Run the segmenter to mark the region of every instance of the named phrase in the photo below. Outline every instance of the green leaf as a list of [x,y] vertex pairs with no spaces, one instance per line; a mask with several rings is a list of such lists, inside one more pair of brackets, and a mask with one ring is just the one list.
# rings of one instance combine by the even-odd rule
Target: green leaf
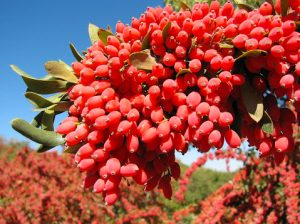
[[73,102],[69,101],[62,101],[58,103],[53,105],[48,108],[49,110],[53,110],[57,112],[61,112],[68,111],[71,105],[73,105]]
[[51,101],[54,105],[54,103],[58,103],[68,94],[66,93],[60,93],[56,94],[47,98],[47,100]]
[[53,110],[48,110],[46,109],[43,114],[41,124],[42,129],[45,130],[52,131],[54,130],[53,121],[54,123],[55,114]]
[[100,40],[99,35],[99,30],[100,28],[95,25],[90,23],[88,27],[88,31],[90,40],[93,45],[95,42]]
[[289,4],[288,0],[281,0],[281,13],[284,18],[287,14],[289,6]]
[[176,78],[187,73],[193,73],[189,70],[191,69],[182,69],[176,74]]
[[49,94],[66,91],[66,90],[73,84],[66,81],[60,80],[37,79],[32,77],[14,65],[11,65],[11,67],[15,72],[21,76],[27,86],[29,90],[30,91],[41,94]]
[[83,144],[76,144],[78,145],[70,146],[66,147],[63,151],[63,153],[65,153],[76,154],[79,149]]
[[55,132],[40,129],[33,126],[25,120],[18,118],[11,120],[11,124],[14,130],[15,130],[24,136],[36,142],[46,146],[56,146],[61,145],[65,143],[65,139],[59,134]]
[[131,54],[129,58],[130,64],[135,66],[138,69],[150,71],[152,70],[152,66],[156,64],[156,61],[154,57],[152,56],[151,55],[149,49],[148,51],[146,50],[147,51],[136,52]]
[[78,82],[78,78],[74,75],[72,68],[62,61],[49,61],[45,63],[45,68],[49,74],[50,75],[56,78],[64,80],[75,84],[76,83]]
[[41,126],[41,122],[44,111],[42,111],[36,115],[31,122],[31,125],[38,128],[39,127]]
[[249,50],[251,51],[244,52],[234,60],[238,60],[243,58],[246,57],[250,57],[263,56],[267,55],[267,52],[262,50]]
[[245,9],[247,11],[253,11],[254,9],[254,7],[246,3],[244,2],[246,1],[240,0],[234,0],[234,2],[238,7],[240,9]]
[[69,46],[73,55],[78,62],[79,60],[79,62],[83,60],[84,59],[84,55],[83,57],[80,53],[75,47],[73,43],[70,43]]
[[[89,24],[88,31],[89,29],[89,34],[91,42],[93,43],[100,40],[106,45],[108,44],[107,41],[107,37],[111,35],[115,35],[110,31],[102,29],[93,24]],[[119,38],[120,42],[122,42]]]
[[163,38],[164,42],[165,42],[168,36],[168,33],[171,26],[171,22],[168,22],[164,27],[162,31]]
[[224,43],[220,43],[218,44],[220,48],[226,49],[230,49],[235,47],[234,46],[230,44]]
[[37,151],[39,153],[45,152],[55,147],[52,146],[49,146],[39,145]]
[[191,11],[191,9],[185,2],[181,1],[180,4],[180,8],[186,11]]
[[151,32],[151,29],[149,29],[147,33],[143,39],[142,42],[142,50],[148,49],[149,45],[149,41]]
[[264,111],[264,113],[263,117],[261,121],[261,129],[267,134],[272,134],[274,130],[274,125],[272,119],[268,113],[266,112],[268,111]]
[[263,98],[262,94],[258,93],[251,85],[247,79],[245,83],[241,88],[240,87],[241,91],[242,99],[246,109],[249,115],[254,121],[258,123],[262,118],[264,113]]
[[53,103],[47,99],[40,95],[36,93],[32,92],[27,92],[24,94],[25,96],[30,102],[31,103],[37,108],[44,108],[52,105]]

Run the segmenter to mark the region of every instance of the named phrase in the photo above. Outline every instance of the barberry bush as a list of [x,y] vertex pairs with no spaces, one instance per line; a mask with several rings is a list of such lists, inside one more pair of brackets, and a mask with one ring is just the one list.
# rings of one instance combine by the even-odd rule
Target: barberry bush
[[[130,182],[121,184],[121,188],[120,201],[113,207],[107,207],[103,205],[101,197],[94,193],[84,190],[82,183],[82,178],[79,172],[74,172],[73,165],[73,158],[69,155],[59,155],[55,152],[47,153],[40,155],[27,147],[23,148],[19,148],[7,145],[6,143],[0,142],[0,171],[1,175],[0,182],[0,223],[89,223],[129,223],[140,222],[153,223],[162,222],[167,216],[157,193],[152,192],[147,194],[141,189],[137,187]],[[143,200],[137,200],[137,198],[143,198]]]
[[[81,187],[82,179],[79,171],[75,172],[72,167],[73,160],[71,155],[59,155],[55,152],[51,152],[40,155],[27,147],[21,149],[22,144],[14,143],[10,145],[0,142],[0,169],[1,173],[0,186],[0,223],[121,223],[247,223],[300,223],[300,195],[299,148],[294,150],[298,153],[294,157],[278,166],[270,158],[260,159],[252,155],[246,155],[231,149],[201,156],[194,162],[190,168],[184,168],[184,172],[179,181],[175,195],[176,200],[165,201],[156,190],[146,194],[140,187],[129,182],[120,186],[120,200],[110,207],[102,205],[101,197]],[[207,197],[196,189],[192,192],[187,190],[190,186],[207,187],[206,183],[213,187],[217,187],[214,178],[220,178],[220,174],[213,176],[209,180],[209,170],[198,172],[207,160],[233,158],[245,162],[245,167],[236,173],[232,181],[227,181],[214,192]],[[200,174],[206,177],[206,182],[191,177]],[[190,200],[188,195],[193,195],[195,200]]]
[[[103,196],[105,204],[114,205],[120,196],[119,185],[129,180],[144,187],[146,192],[159,188],[166,199],[171,199],[173,190],[171,182],[172,178],[176,180],[180,177],[180,167],[175,158],[175,151],[185,154],[190,146],[204,153],[213,148],[219,150],[226,144],[231,148],[239,148],[245,139],[264,157],[272,157],[279,165],[287,155],[291,155],[295,147],[295,134],[298,128],[298,112],[300,108],[300,91],[298,82],[300,73],[299,53],[300,43],[300,36],[297,30],[300,1],[281,0],[274,3],[270,1],[264,2],[256,9],[239,1],[234,4],[227,2],[222,5],[217,1],[206,3],[196,3],[190,7],[182,2],[180,11],[175,11],[169,4],[165,7],[149,8],[138,18],[133,18],[130,26],[118,21],[114,32],[89,24],[89,33],[92,44],[82,55],[73,45],[69,45],[77,61],[70,67],[61,61],[51,61],[44,64],[48,73],[43,79],[35,79],[17,67],[12,65],[13,70],[22,77],[28,88],[25,95],[34,105],[39,113],[30,124],[22,119],[12,120],[12,127],[29,138],[41,144],[38,151],[46,151],[58,145],[65,145],[65,152],[74,153],[74,161],[80,171],[86,173],[84,186]],[[53,122],[56,115],[68,110],[68,115],[54,131]],[[40,94],[56,94],[46,99]]]

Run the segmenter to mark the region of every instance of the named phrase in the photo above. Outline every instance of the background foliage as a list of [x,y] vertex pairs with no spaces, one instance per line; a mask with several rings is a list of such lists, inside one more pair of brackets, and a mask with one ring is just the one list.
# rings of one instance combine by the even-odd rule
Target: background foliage
[[181,179],[191,175],[184,201],[179,201],[174,197],[170,201],[162,198],[161,194],[157,191],[146,194],[140,186],[130,185],[130,181],[121,186],[122,192],[121,200],[111,207],[104,207],[101,196],[80,187],[82,181],[79,171],[74,171],[72,159],[70,155],[59,155],[54,152],[39,154],[18,142],[5,143],[1,139],[0,150],[0,171],[1,175],[0,184],[0,223],[180,223],[286,223],[300,223],[300,165],[299,148],[295,157],[288,162],[283,162],[280,166],[276,166],[272,160],[259,160],[254,157],[249,157],[245,168],[235,173],[221,173],[193,166],[194,173],[188,174],[188,168],[182,164],[183,173]]

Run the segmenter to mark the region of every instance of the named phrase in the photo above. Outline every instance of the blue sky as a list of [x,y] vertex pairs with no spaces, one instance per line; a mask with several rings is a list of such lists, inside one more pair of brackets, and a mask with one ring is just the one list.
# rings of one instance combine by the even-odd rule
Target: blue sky
[[[33,76],[40,77],[45,75],[44,67],[44,63],[49,60],[56,60],[60,59],[69,64],[75,61],[69,49],[68,42],[73,42],[78,49],[85,50],[90,44],[87,31],[88,23],[94,23],[100,27],[105,28],[109,25],[114,29],[116,22],[120,20],[125,23],[130,23],[132,17],[138,17],[149,6],[154,6],[163,5],[163,0],[115,0],[107,1],[91,0],[87,1],[73,0],[47,0],[41,1],[35,0],[23,1],[11,0],[1,2],[0,13],[0,48],[1,52],[0,69],[0,89],[2,92],[1,96],[0,135],[8,139],[26,140],[24,137],[14,131],[9,124],[10,120],[16,117],[20,117],[28,121],[32,119],[35,114],[31,109],[31,104],[24,98],[23,94],[26,89],[25,85],[17,74],[13,73],[9,66],[11,64],[15,64]],[[184,162],[189,164],[197,158],[199,154],[194,151],[181,158]],[[225,169],[224,162],[211,162],[207,166],[221,170]]]

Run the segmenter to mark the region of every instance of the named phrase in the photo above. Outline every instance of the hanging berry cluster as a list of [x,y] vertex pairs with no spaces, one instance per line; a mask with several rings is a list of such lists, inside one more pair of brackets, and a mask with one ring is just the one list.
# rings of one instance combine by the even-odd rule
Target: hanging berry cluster
[[[116,25],[116,34],[99,28],[94,25],[89,26],[90,37],[93,44],[82,57],[72,45],[72,50],[78,61],[71,64],[76,80],[67,91],[67,95],[60,96],[60,103],[71,102],[68,107],[69,116],[61,122],[56,131],[64,139],[67,150],[75,152],[75,162],[82,172],[87,172],[86,186],[92,186],[95,193],[102,193],[106,204],[114,204],[119,196],[119,184],[122,179],[131,178],[138,184],[144,186],[146,191],[151,191],[156,187],[161,188],[165,197],[170,199],[172,195],[171,178],[177,179],[180,175],[180,168],[174,156],[176,150],[184,154],[191,144],[201,152],[207,152],[212,148],[221,149],[225,141],[232,148],[238,148],[242,143],[241,139],[246,137],[252,146],[256,146],[263,156],[273,155],[277,162],[283,161],[285,155],[293,150],[294,146],[293,134],[297,127],[296,113],[290,108],[300,109],[300,90],[297,83],[300,72],[299,54],[300,36],[296,30],[297,12],[291,9],[289,14],[284,16],[274,14],[274,6],[266,1],[258,10],[252,10],[242,4],[241,9],[235,9],[233,3],[227,2],[221,7],[219,1],[213,1],[210,5],[206,3],[196,3],[191,9],[184,4],[179,12],[174,12],[171,6],[150,8],[138,18],[133,18],[131,25],[125,25],[119,21]],[[54,144],[43,141],[41,135],[46,133],[47,129],[35,135],[38,142],[48,149],[62,141],[58,136],[51,133],[56,140]],[[29,137],[33,137],[24,131],[25,124],[18,120],[13,122],[13,127]],[[48,68],[49,74],[53,74],[53,69]],[[55,115],[58,111],[52,108]],[[21,72],[14,67],[14,71]]]

